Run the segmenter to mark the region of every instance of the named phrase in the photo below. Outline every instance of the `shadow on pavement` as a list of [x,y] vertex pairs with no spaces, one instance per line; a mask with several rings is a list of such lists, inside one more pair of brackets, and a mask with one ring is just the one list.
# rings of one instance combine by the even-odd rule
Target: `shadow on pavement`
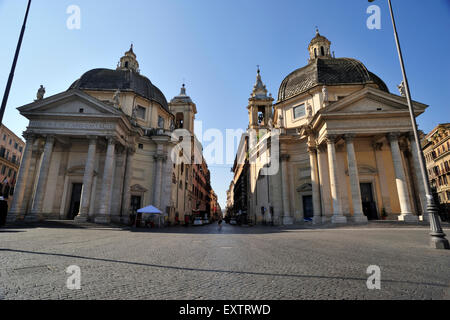
[[[154,264],[108,259],[102,258],[87,257],[58,253],[36,252],[31,251],[10,249],[4,249],[0,248],[0,252],[7,253],[21,253],[37,255],[43,255],[60,257],[76,259],[80,259],[113,263],[141,266],[153,268],[198,272],[204,272],[228,274],[236,274],[260,276],[285,277],[300,278],[321,279],[336,280],[359,281],[367,282],[367,278],[332,276],[318,275],[296,274],[268,273],[262,272],[240,271],[216,269],[210,269],[194,268],[174,266],[169,266]],[[433,283],[419,282],[396,280],[383,279],[384,282],[417,285],[440,287],[447,288],[447,284]]]

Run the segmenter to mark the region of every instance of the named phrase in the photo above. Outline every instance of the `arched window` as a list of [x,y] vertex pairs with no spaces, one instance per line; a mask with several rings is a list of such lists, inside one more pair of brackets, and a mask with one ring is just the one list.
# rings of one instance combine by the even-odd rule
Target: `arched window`
[[321,56],[325,56],[325,53],[324,48],[325,47],[321,46]]
[[182,113],[177,113],[176,118],[176,129],[180,129],[184,128],[184,114]]

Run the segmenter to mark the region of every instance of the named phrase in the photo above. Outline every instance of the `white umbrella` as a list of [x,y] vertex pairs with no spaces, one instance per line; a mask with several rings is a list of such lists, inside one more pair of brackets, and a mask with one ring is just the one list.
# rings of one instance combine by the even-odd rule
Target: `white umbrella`
[[163,215],[163,212],[159,210],[159,209],[151,205],[144,208],[138,210],[137,212],[140,213],[146,214],[159,215],[158,224],[160,228],[161,222],[160,216]]

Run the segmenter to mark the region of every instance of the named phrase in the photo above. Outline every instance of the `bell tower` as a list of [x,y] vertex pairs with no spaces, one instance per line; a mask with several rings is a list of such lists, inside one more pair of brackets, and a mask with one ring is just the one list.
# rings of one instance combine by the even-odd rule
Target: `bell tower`
[[317,58],[331,58],[331,50],[330,52],[331,43],[327,38],[321,35],[320,34],[318,28],[316,28],[316,35],[311,41],[308,47],[309,55],[310,55],[309,62],[311,62]]
[[197,113],[196,105],[192,100],[186,93],[186,88],[185,84],[183,84],[180,91],[180,94],[172,99],[169,104],[169,109],[175,117],[174,129],[184,129],[188,130],[192,134],[194,134],[194,124],[195,116]]
[[267,95],[268,92],[265,85],[263,84],[261,76],[259,65],[257,71],[256,83],[253,88],[253,90],[249,99],[249,104],[247,108],[249,113],[249,129],[259,129],[263,128],[267,129],[272,126],[273,116],[272,109],[273,109],[272,105],[274,100],[271,95]]

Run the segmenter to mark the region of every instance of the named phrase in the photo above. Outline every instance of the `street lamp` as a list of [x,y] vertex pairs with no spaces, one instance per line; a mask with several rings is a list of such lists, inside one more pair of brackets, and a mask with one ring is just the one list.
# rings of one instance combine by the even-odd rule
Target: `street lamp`
[[[434,201],[429,183],[428,175],[425,164],[425,160],[419,137],[416,119],[413,108],[409,85],[406,74],[404,63],[395,21],[391,0],[388,0],[389,7],[393,26],[395,39],[404,81],[405,91],[409,109],[418,155],[420,167],[426,194],[427,202],[426,210],[430,220],[431,234],[430,232],[431,239],[430,243],[433,248],[438,249],[450,249],[449,241],[446,238],[446,236],[443,231],[439,220],[437,207]],[[375,0],[368,0],[369,2],[373,2]]]
[[31,0],[29,0],[28,3],[24,20],[19,38],[16,50],[11,69],[5,90],[0,110],[0,124],[1,126],[2,122],[7,103],[9,95],[10,90],[14,76],[14,74],[19,54],[24,34],[27,20],[29,11],[31,4]]

